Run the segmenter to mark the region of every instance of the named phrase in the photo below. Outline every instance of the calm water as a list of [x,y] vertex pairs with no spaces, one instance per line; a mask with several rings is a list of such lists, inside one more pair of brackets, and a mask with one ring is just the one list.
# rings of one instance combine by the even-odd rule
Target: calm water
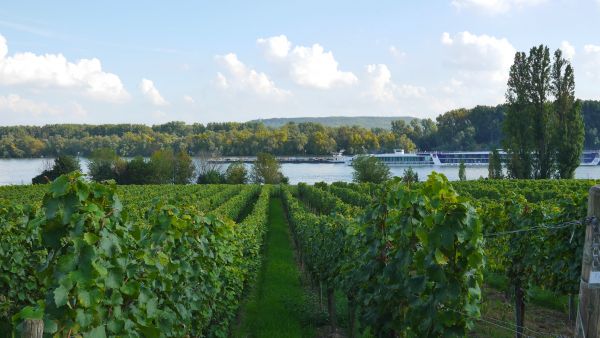
[[[300,182],[313,183],[323,181],[328,182],[341,181],[352,182],[352,168],[344,164],[315,164],[304,163],[300,164],[282,164],[282,171],[290,180],[291,185]],[[25,184],[30,184],[32,178],[41,172],[53,160],[45,159],[0,159],[0,185]],[[421,181],[434,170],[444,174],[451,180],[458,180],[458,167],[419,167],[413,168],[418,174]],[[600,166],[594,166],[592,167],[579,167],[576,172],[576,178],[595,179],[600,179]],[[481,177],[487,177],[487,167],[467,167],[466,174],[468,179],[477,179]],[[392,174],[396,176],[401,176],[406,168],[402,167],[391,167]],[[88,161],[85,159],[81,159],[82,169],[87,170]]]

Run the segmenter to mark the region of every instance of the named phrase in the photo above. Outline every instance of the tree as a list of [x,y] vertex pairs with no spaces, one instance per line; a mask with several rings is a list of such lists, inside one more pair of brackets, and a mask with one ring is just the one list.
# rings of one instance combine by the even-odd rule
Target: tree
[[353,180],[356,182],[370,182],[379,184],[389,179],[391,175],[389,167],[374,156],[359,156],[354,158],[352,162],[352,166],[354,170],[353,175]]
[[175,157],[171,149],[166,149],[164,150],[158,150],[153,153],[151,157],[149,162],[152,169],[152,183],[157,184],[166,184],[174,182],[175,170]]
[[173,182],[175,184],[187,184],[191,182],[194,176],[196,169],[196,167],[192,159],[185,151],[181,150],[175,156]]
[[460,181],[466,181],[466,169],[464,161],[461,161],[459,165],[458,177]]
[[469,110],[465,109],[458,109],[446,113],[437,117],[436,119],[438,128],[438,131],[436,135],[438,139],[437,143],[439,149],[446,150],[452,150],[473,149],[475,146],[475,130],[469,118],[470,114]]
[[419,177],[417,172],[412,169],[414,168],[410,167],[409,168],[404,170],[402,178],[402,181],[405,183],[412,183],[417,182],[419,181]]
[[220,170],[216,169],[211,169],[200,173],[197,179],[197,183],[200,184],[221,184],[225,182],[225,178],[223,174]]
[[573,68],[567,60],[562,57],[562,52],[558,49],[554,55],[554,60],[551,60],[548,47],[542,45],[531,48],[528,56],[522,52],[516,53],[514,62],[510,71],[506,96],[508,108],[504,126],[505,138],[504,145],[508,155],[507,170],[512,178],[530,178],[573,177],[575,169],[579,163],[584,140],[583,119],[580,105],[575,101]]
[[252,181],[259,184],[263,183],[266,184],[272,184],[287,183],[288,179],[282,174],[281,169],[281,165],[273,155],[266,153],[259,153],[255,162],[253,163],[251,173]]
[[532,177],[532,161],[531,154],[533,150],[532,129],[532,122],[531,105],[529,101],[529,86],[530,79],[529,62],[525,52],[516,52],[514,62],[510,69],[506,98],[507,102],[507,112],[503,127],[505,136],[504,145],[508,155],[507,169],[510,177],[524,179]]
[[488,178],[491,179],[502,179],[503,177],[502,166],[502,162],[501,158],[497,149],[495,149],[490,153],[489,157],[488,168]]
[[98,182],[112,179],[117,180],[118,174],[116,171],[116,165],[119,159],[114,149],[106,148],[100,148],[93,151],[90,160],[88,167],[89,171],[89,175],[92,180]]
[[54,163],[51,169],[44,170],[42,173],[32,179],[32,184],[43,184],[48,183],[52,181],[61,175],[69,173],[75,171],[81,171],[80,164],[78,159],[74,157],[66,155],[59,155],[54,161]]
[[556,149],[556,164],[558,177],[563,178],[573,178],[575,170],[579,165],[585,136],[583,117],[581,111],[581,104],[575,100],[575,85],[573,69],[569,61],[562,57],[562,53],[559,48],[554,55],[554,64],[552,68],[552,85],[551,89],[554,97],[553,107],[556,115],[556,124],[554,138],[554,145]]
[[197,184],[217,184],[224,183],[225,179],[222,170],[221,166],[216,162],[211,159],[217,155],[206,151],[201,151],[199,154],[199,162]]
[[248,181],[248,172],[244,163],[240,162],[236,162],[229,165],[226,171],[225,175],[225,179],[228,184],[246,184]]
[[118,184],[136,184],[140,185],[153,183],[152,179],[153,175],[153,169],[152,165],[148,162],[141,156],[137,156],[128,162],[125,162],[126,168],[122,172],[117,179]]
[[553,161],[553,152],[551,148],[551,128],[554,122],[551,107],[548,103],[548,97],[550,94],[550,84],[551,62],[549,50],[546,46],[541,45],[530,49],[529,60],[531,76],[530,89],[530,98],[533,110],[533,131],[532,136],[534,139],[534,171],[533,173],[535,178],[546,179],[552,177]]

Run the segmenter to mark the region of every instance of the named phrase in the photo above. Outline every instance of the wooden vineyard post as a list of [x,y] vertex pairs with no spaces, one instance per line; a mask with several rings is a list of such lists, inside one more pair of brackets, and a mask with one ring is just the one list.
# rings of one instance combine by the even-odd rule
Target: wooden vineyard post
[[[579,303],[576,322],[576,337],[587,338],[600,338],[600,227],[597,221],[586,222],[584,249],[583,247],[582,268],[579,296]],[[600,218],[600,185],[596,185],[590,189],[588,203],[588,217]]]
[[39,319],[26,319],[23,324],[22,338],[41,338],[43,337],[43,333],[44,325],[43,320]]

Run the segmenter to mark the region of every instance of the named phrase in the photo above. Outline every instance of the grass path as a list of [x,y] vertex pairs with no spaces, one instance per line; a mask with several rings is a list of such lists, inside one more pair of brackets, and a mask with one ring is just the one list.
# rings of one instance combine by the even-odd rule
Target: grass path
[[314,337],[315,333],[313,328],[306,324],[306,295],[300,281],[300,274],[294,256],[288,225],[285,217],[282,203],[279,198],[272,198],[270,202],[268,231],[265,240],[265,249],[262,268],[256,284],[247,301],[242,308],[240,325],[233,331],[233,337],[251,337],[255,338],[270,337]]

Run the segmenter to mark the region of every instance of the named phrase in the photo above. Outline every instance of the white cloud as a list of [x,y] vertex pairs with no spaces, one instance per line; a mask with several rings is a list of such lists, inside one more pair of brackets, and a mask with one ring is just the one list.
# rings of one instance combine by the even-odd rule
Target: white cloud
[[162,96],[155,86],[153,81],[143,78],[140,83],[139,87],[144,96],[153,104],[157,106],[163,106],[169,104]]
[[272,59],[276,59],[285,58],[290,50],[292,45],[285,35],[280,35],[265,39],[260,37],[257,41],[258,44],[265,46],[265,52],[266,56]]
[[225,89],[244,90],[249,90],[264,97],[270,97],[280,99],[292,94],[289,91],[278,88],[272,80],[264,73],[249,68],[237,58],[237,54],[230,53],[223,56],[216,56],[216,60],[226,69],[228,77],[220,72],[217,73],[216,84],[219,88]]
[[385,102],[389,102],[397,100],[398,97],[405,98],[417,98],[422,97],[425,93],[425,88],[406,84],[398,85],[391,81],[391,73],[388,67],[384,64],[372,64],[366,66],[367,76],[367,95],[376,101]]
[[591,44],[584,45],[583,64],[583,68],[586,75],[587,76],[594,79],[600,80],[600,46]]
[[43,102],[39,102],[24,98],[16,94],[9,94],[5,96],[0,96],[0,112],[10,112],[20,114],[17,116],[10,116],[17,119],[29,116],[36,118],[49,117],[67,116],[80,117],[87,116],[87,112],[79,103],[73,102],[64,107],[59,107]]
[[564,57],[569,60],[572,60],[576,53],[575,49],[576,48],[567,41],[565,40],[563,41],[562,42],[560,48],[562,52]]
[[6,96],[0,96],[0,111],[9,111],[17,113],[21,113],[30,114],[34,116],[39,116],[43,114],[58,115],[60,114],[60,110],[45,103],[36,102],[28,99],[22,98],[21,96],[14,94],[10,94]]
[[442,107],[450,108],[467,107],[479,104],[487,104],[491,105],[503,103],[510,68],[513,62],[516,50],[507,39],[486,35],[476,35],[466,31],[455,34],[443,33],[441,37],[441,43],[444,47],[446,56],[442,63],[448,71],[449,80],[442,81],[438,89],[432,97],[439,97],[438,103]]
[[392,45],[388,48],[389,52],[396,60],[401,61],[406,57],[407,53],[398,49],[396,46]]
[[452,0],[451,2],[453,6],[460,10],[473,8],[485,12],[489,14],[499,14],[508,12],[512,9],[516,8],[521,9],[527,7],[535,6],[545,2],[548,0]]
[[186,103],[190,103],[191,104],[195,103],[195,102],[194,98],[188,95],[184,95],[183,98],[183,99]]
[[129,96],[120,79],[117,75],[103,71],[100,61],[96,58],[79,60],[74,63],[69,61],[61,54],[51,54],[37,55],[29,52],[23,53],[17,53],[12,56],[8,56],[8,48],[6,39],[0,34],[0,85],[24,85],[41,88],[53,87],[82,90],[88,96],[95,99],[112,102],[117,102],[126,100]]
[[302,86],[320,89],[329,89],[338,86],[345,86],[352,85],[358,82],[357,78],[353,73],[339,70],[338,63],[335,59],[331,51],[325,52],[324,48],[318,44],[314,44],[310,47],[295,45],[292,49],[292,44],[285,35],[266,38],[261,38],[257,40],[258,45],[263,47],[265,54],[269,60],[283,64],[286,67],[290,77],[294,82]]
[[478,80],[484,83],[488,82],[505,84],[508,77],[508,73],[513,61],[516,50],[507,39],[503,38],[500,39],[489,35],[475,35],[466,31],[457,34],[452,37],[447,33],[442,34],[442,44],[446,46],[449,50],[449,57],[445,62],[452,68],[458,70],[462,77]]
[[453,41],[448,32],[443,32],[442,35],[441,40],[442,44],[447,45],[452,45],[453,43]]

